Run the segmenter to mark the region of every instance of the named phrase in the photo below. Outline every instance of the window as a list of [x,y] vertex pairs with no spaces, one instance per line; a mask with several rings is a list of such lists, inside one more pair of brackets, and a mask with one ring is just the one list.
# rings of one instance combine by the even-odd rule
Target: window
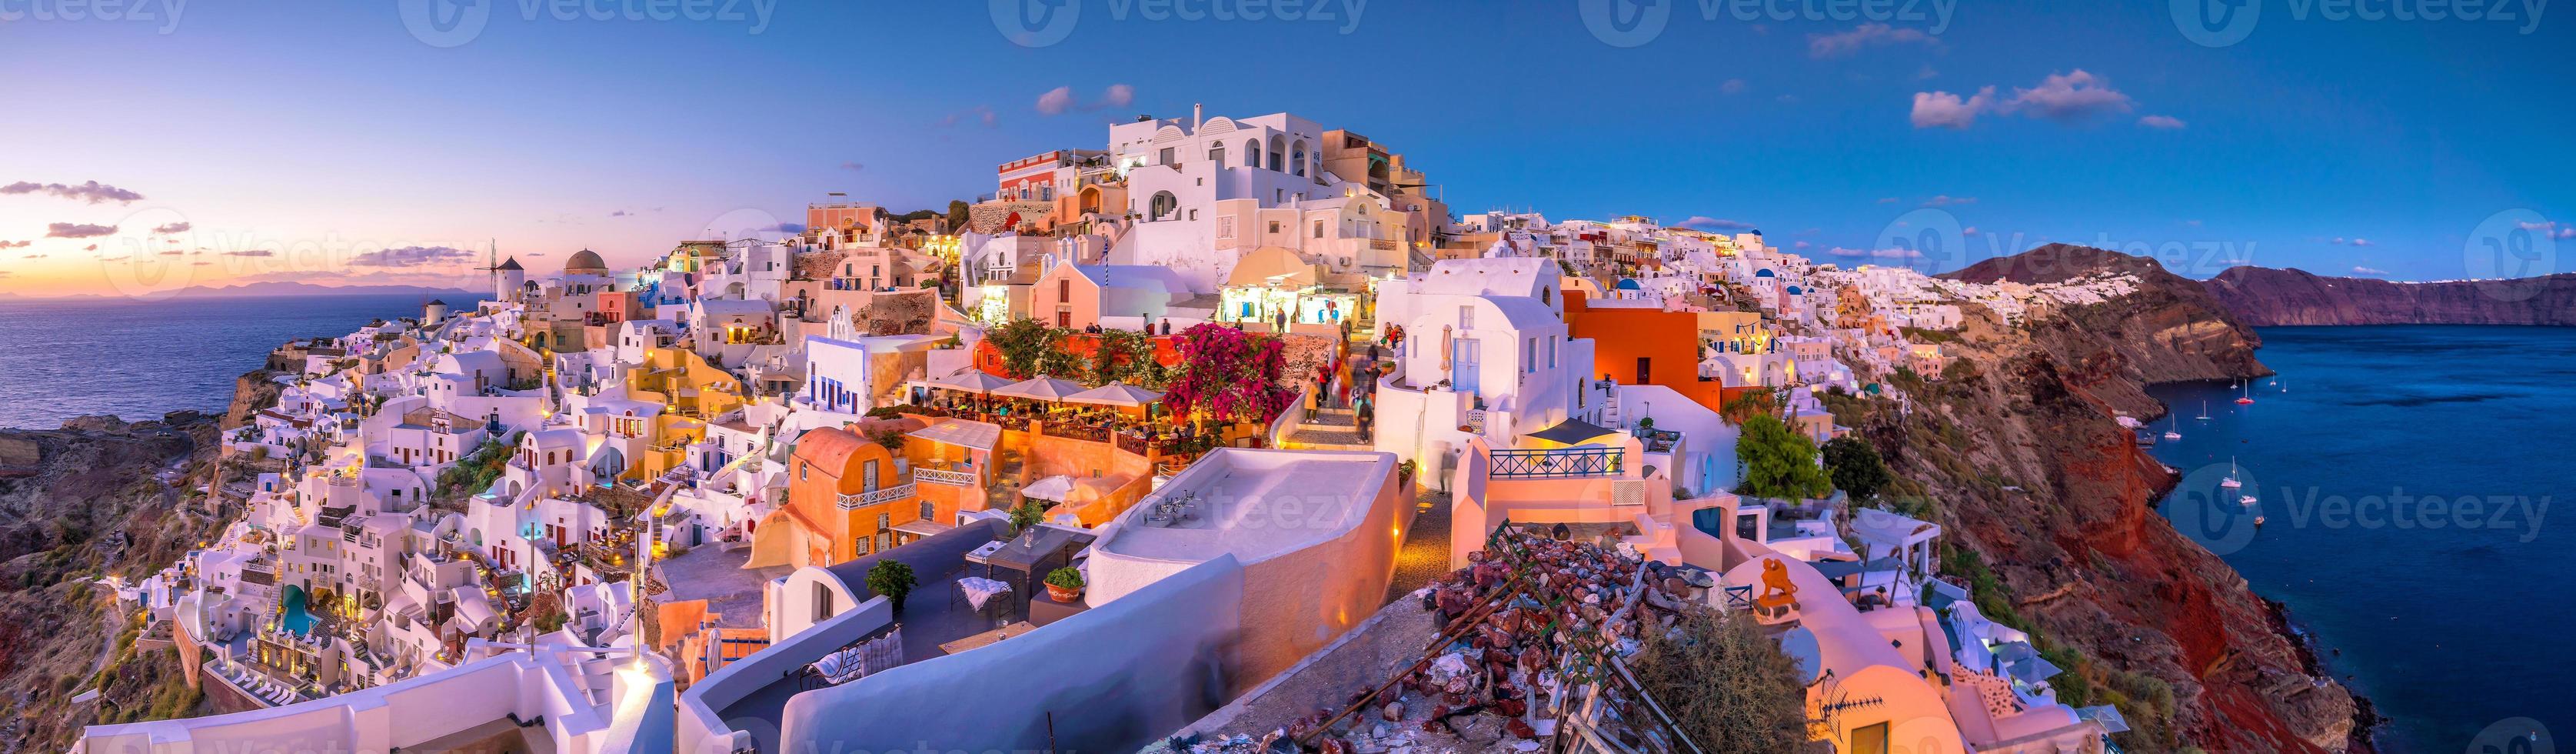
[[1236,227],[1235,222],[1236,218],[1230,216],[1217,218],[1217,224],[1216,239],[1236,239]]
[[1851,733],[1849,751],[1853,754],[1888,754],[1889,723],[1884,722],[1853,729]]
[[919,505],[919,519],[925,521],[935,521],[936,517],[935,505],[932,501],[924,500]]
[[1158,157],[1158,164],[1170,165],[1176,163],[1176,154],[1174,148],[1167,147],[1159,150]]
[[1274,221],[1267,222],[1267,232],[1274,235],[1281,232],[1281,223]]
[[1065,301],[1070,299],[1070,279],[1059,279],[1058,296],[1058,301]]
[[1312,237],[1318,239],[1324,238],[1324,221],[1318,220],[1313,223]]

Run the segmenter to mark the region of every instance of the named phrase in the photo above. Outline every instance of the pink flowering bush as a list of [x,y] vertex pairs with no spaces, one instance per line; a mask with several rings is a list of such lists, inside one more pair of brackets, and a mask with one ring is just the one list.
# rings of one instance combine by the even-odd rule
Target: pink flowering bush
[[1284,412],[1295,398],[1295,392],[1279,385],[1286,363],[1284,346],[1277,337],[1246,332],[1230,327],[1206,322],[1183,331],[1177,346],[1181,359],[1178,374],[1171,379],[1162,402],[1173,413],[1183,416],[1195,411],[1220,421],[1268,422]]

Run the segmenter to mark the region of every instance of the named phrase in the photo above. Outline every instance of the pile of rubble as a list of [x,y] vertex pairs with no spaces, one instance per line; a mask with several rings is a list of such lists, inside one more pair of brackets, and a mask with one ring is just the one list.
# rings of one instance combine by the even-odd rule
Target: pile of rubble
[[1171,749],[1199,754],[1446,754],[1452,752],[1526,752],[1563,750],[1580,728],[1615,738],[1634,750],[1671,751],[1670,736],[1621,724],[1645,714],[1614,661],[1639,651],[1643,632],[1667,627],[1679,603],[1672,583],[1679,581],[1660,564],[1644,561],[1629,546],[1571,539],[1561,527],[1553,532],[1528,531],[1506,524],[1469,563],[1410,596],[1438,617],[1440,630],[1417,662],[1353,697],[1345,708],[1318,710],[1266,735],[1171,741]]

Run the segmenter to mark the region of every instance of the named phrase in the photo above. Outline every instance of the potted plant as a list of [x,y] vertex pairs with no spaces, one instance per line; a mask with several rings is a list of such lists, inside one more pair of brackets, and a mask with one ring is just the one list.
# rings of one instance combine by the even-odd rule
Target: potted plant
[[1060,603],[1071,603],[1079,599],[1085,586],[1085,581],[1080,571],[1067,565],[1051,571],[1044,580],[1050,599]]
[[894,611],[900,613],[909,594],[919,582],[913,570],[909,565],[892,559],[883,559],[874,564],[867,572],[865,582],[871,591],[888,599]]

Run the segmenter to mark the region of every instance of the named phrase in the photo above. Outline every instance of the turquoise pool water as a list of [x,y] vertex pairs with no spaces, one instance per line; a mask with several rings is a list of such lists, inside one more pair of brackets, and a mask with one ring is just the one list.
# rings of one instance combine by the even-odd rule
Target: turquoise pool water
[[285,605],[283,621],[286,628],[299,635],[309,635],[314,623],[306,608],[306,599],[300,588],[290,585],[286,588]]

